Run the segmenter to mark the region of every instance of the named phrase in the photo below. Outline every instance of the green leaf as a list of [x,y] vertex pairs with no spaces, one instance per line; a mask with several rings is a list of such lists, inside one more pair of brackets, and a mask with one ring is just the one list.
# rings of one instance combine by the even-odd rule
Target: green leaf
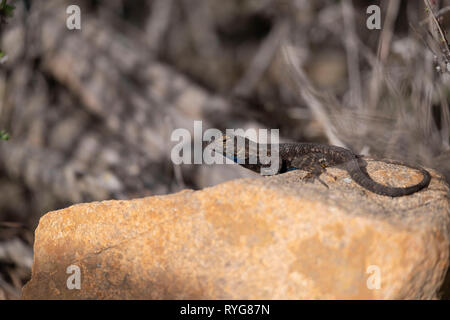
[[5,55],[5,53],[4,52],[0,50],[0,59],[4,57]]
[[8,140],[10,139],[10,135],[6,132],[3,130],[1,130],[0,133],[0,140]]
[[11,5],[6,5],[4,9],[5,11],[5,15],[9,17],[12,17],[13,16],[13,12],[15,8],[15,6]]

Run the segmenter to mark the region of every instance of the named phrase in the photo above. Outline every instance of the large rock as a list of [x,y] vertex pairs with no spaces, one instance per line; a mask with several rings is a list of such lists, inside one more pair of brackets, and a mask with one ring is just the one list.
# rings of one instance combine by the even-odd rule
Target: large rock
[[[125,201],[109,201],[81,204],[45,214],[36,231],[35,251],[32,280],[23,289],[23,298],[90,299],[312,299],[436,299],[447,270],[449,261],[449,188],[435,172],[429,188],[409,196],[394,198],[377,195],[363,189],[350,180],[346,172],[339,169],[328,169],[336,180],[326,174],[321,177],[329,188],[318,182],[305,184],[301,179],[305,172],[298,171],[272,177],[235,180],[199,191],[186,190],[176,194]],[[419,182],[421,175],[412,170],[371,161],[367,169],[377,181],[402,186]],[[81,289],[67,289],[67,283],[75,283],[73,269],[66,270],[71,265],[79,266]]]

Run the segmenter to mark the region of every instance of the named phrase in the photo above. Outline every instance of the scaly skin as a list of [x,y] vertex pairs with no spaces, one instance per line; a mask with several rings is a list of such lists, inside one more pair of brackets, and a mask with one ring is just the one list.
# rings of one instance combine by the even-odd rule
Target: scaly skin
[[[380,195],[395,197],[403,196],[411,194],[421,190],[429,185],[431,178],[430,173],[421,167],[410,165],[400,161],[382,160],[387,163],[405,166],[420,171],[423,176],[422,181],[415,185],[403,188],[399,187],[392,187],[380,184],[370,178],[361,168],[359,161],[360,156],[356,155],[347,149],[340,147],[323,144],[311,143],[285,143],[278,145],[280,164],[276,173],[280,174],[289,171],[299,169],[307,171],[307,178],[317,178],[326,171],[326,167],[339,165],[343,165],[350,176],[357,184],[370,191]],[[239,143],[234,143],[234,152],[227,154],[226,146],[227,142],[236,138],[243,139],[243,137],[235,136],[224,136],[213,143],[215,148],[220,147],[223,151],[223,155],[238,163],[238,159],[243,159],[245,163],[239,163],[242,166],[251,170],[259,173],[262,167],[270,167],[261,163],[258,156],[255,165],[248,162],[250,155],[255,154],[263,147],[266,153],[270,157],[271,146],[258,144],[245,138],[245,147],[238,148]]]

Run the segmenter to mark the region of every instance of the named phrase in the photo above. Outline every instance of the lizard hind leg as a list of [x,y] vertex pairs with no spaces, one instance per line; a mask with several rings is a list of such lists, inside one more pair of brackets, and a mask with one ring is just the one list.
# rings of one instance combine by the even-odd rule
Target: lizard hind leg
[[304,181],[309,183],[313,183],[316,179],[322,184],[326,187],[329,188],[325,182],[320,179],[320,175],[323,173],[327,174],[326,169],[326,165],[320,161],[322,159],[317,156],[319,155],[314,155],[309,154],[295,159],[291,162],[291,166],[296,169],[299,169],[307,172],[306,175],[301,179]]

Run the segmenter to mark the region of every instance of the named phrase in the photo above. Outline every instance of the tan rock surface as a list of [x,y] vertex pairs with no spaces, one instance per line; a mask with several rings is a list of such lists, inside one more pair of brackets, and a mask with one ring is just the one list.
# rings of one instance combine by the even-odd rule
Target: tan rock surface
[[[125,201],[109,201],[80,204],[42,216],[36,232],[35,251],[32,280],[24,287],[23,298],[92,299],[382,299],[436,299],[447,271],[449,260],[449,188],[435,172],[429,188],[410,196],[395,198],[376,195],[363,189],[350,180],[346,172],[339,169],[328,169],[338,180],[322,174],[322,180],[329,185],[328,189],[319,182],[305,183],[300,180],[304,172],[298,171],[271,177],[235,180],[199,191],[186,190],[176,194]],[[376,162],[369,162],[368,170],[377,181],[399,186],[415,183],[421,179],[420,174],[408,169]],[[81,269],[81,289],[67,290],[67,279],[72,275],[65,272],[71,264]],[[369,288],[368,284],[376,284],[379,278],[380,289]]]

